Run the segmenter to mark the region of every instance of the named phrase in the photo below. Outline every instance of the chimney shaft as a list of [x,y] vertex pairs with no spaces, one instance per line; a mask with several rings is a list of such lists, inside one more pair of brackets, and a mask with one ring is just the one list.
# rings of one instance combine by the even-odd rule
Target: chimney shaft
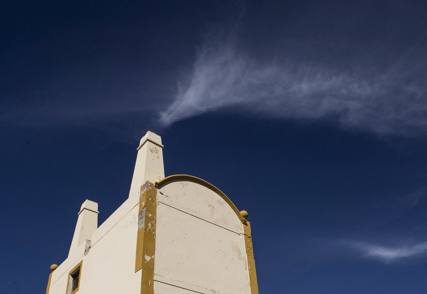
[[164,178],[163,149],[162,141],[160,136],[150,131],[148,131],[141,139],[139,144],[137,156],[130,191],[128,198],[139,199],[140,188],[147,180],[153,183]]
[[85,200],[81,206],[78,216],[78,218],[74,233],[69,252],[69,256],[72,256],[75,251],[76,253],[80,245],[91,239],[92,234],[95,232],[98,226],[98,204],[90,200]]

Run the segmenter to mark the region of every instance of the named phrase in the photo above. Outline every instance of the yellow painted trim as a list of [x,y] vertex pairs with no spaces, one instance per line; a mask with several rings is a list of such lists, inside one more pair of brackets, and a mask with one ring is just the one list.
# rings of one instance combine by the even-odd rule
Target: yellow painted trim
[[46,288],[46,292],[44,293],[49,294],[51,281],[52,276],[52,272],[50,272],[48,278],[47,286]]
[[154,273],[155,251],[156,220],[157,210],[157,189],[152,183],[147,182],[141,187],[138,221],[137,243],[135,267],[135,272],[141,270],[142,277],[141,280],[141,294],[154,294]]
[[[80,288],[81,281],[82,275],[83,261],[80,261],[79,263],[70,270],[67,276],[67,283],[66,290],[66,294],[74,294],[78,292]],[[70,293],[68,293],[69,284],[70,280],[70,276],[78,269],[79,269],[79,277],[78,284],[76,289]]]
[[253,246],[251,228],[250,222],[246,220],[244,224],[244,230],[245,244],[248,263],[249,276],[250,282],[251,294],[258,294],[259,292],[258,286],[256,269],[255,262]]
[[191,175],[185,174],[176,174],[167,177],[162,180],[158,182],[156,182],[156,186],[159,190],[160,189],[168,184],[173,183],[171,182],[187,181],[199,184],[208,188],[213,191],[225,200],[227,204],[231,207],[238,217],[242,222],[243,224],[245,220],[244,220],[240,214],[239,210],[236,206],[226,194],[221,190],[212,184],[205,180]]
[[46,289],[46,294],[49,294],[51,282],[53,272],[57,269],[58,265],[56,264],[52,264],[50,267],[50,272],[48,277],[48,281]]
[[49,273],[47,286],[46,289],[46,294],[50,294],[49,293],[50,288],[51,280],[52,273]]
[[141,186],[139,203],[138,217],[137,238],[136,251],[135,268],[135,272],[136,272],[142,269],[143,257],[143,249],[144,231],[144,227],[146,211],[146,202],[147,194],[144,189],[146,188],[146,185],[142,185],[144,186]]

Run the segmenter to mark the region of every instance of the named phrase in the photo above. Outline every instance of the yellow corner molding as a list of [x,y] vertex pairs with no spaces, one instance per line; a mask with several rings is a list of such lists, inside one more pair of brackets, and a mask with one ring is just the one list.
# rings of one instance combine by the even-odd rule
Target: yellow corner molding
[[253,246],[252,237],[251,227],[250,222],[246,220],[244,224],[244,228],[245,236],[244,234],[246,251],[248,262],[249,277],[250,281],[251,294],[258,294],[259,292],[258,286],[256,269],[255,262]]
[[137,243],[136,250],[135,272],[141,270],[142,277],[141,282],[141,294],[154,294],[154,272],[155,250],[156,221],[157,209],[157,189],[152,183],[146,182],[141,188],[139,208],[138,221]]
[[56,264],[51,264],[50,267],[50,272],[48,277],[48,281],[46,289],[46,294],[49,294],[51,281],[52,277],[52,273],[58,268],[58,265]]

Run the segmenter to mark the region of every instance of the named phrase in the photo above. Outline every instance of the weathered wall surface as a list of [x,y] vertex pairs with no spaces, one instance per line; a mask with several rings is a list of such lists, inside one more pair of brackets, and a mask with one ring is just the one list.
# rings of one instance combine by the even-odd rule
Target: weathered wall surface
[[154,292],[160,294],[208,293],[213,294],[251,294],[243,226],[239,217],[229,204],[214,191],[200,184],[188,181],[179,181],[170,183],[160,189],[157,196],[156,255],[155,259]]
[[[246,250],[244,226],[236,208],[230,206],[229,200],[223,197],[215,190],[196,182],[188,180],[171,181],[158,189],[151,185],[155,196],[154,200],[156,229],[153,238],[155,248],[154,263],[154,294],[179,294],[194,293],[217,294],[251,294],[247,252]],[[90,249],[86,241],[76,248],[69,256],[52,274],[49,294],[66,294],[67,281],[71,270],[82,261],[82,267],[79,294],[116,294],[120,293],[141,294],[142,277],[144,273],[144,268],[135,272],[137,249],[139,199],[129,198],[91,235]]]
[[137,203],[134,203],[133,207],[123,207],[123,213],[112,220],[110,229],[105,230],[105,235],[100,229],[100,234],[94,238],[94,242],[93,247],[84,262],[82,276],[82,282],[80,287],[79,294],[91,294],[100,293],[107,294],[130,293],[139,293],[141,274],[134,271],[136,244],[137,216],[138,210]]
[[93,294],[100,293],[107,294],[130,293],[139,293],[141,277],[141,273],[134,273],[138,205],[137,201],[132,201],[128,200],[114,212],[98,229],[92,237],[90,250],[84,256],[84,248],[79,251],[80,255],[71,256],[60,265],[52,274],[49,294],[66,294],[66,289],[69,272],[76,265],[82,261],[82,267],[79,294]]

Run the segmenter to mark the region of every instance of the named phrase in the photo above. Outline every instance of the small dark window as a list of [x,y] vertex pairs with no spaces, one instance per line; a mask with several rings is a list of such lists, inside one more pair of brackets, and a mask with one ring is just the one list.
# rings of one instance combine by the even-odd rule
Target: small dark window
[[81,269],[81,265],[79,265],[71,271],[69,275],[69,279],[68,284],[67,294],[73,294],[77,292],[79,288],[80,279]]

